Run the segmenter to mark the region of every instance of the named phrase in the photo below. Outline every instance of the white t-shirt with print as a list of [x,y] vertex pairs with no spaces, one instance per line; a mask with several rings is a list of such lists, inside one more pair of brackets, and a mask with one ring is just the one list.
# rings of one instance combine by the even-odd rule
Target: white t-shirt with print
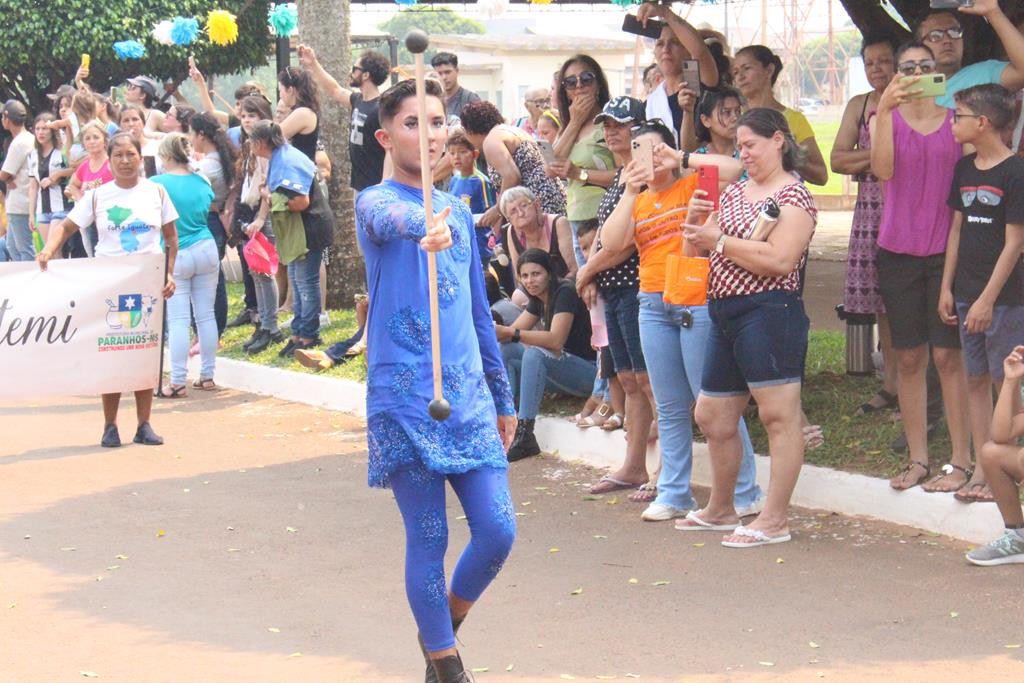
[[163,225],[177,219],[178,215],[167,193],[161,186],[146,179],[140,179],[135,187],[125,189],[112,182],[85,193],[69,214],[69,219],[81,228],[96,222],[99,238],[95,250],[96,256],[121,256],[134,253],[162,253],[161,230]]
[[11,174],[15,185],[14,189],[8,188],[6,199],[6,211],[11,214],[29,214],[29,174],[28,155],[33,151],[35,144],[35,136],[26,130],[22,130],[11,142],[1,170]]
[[[65,187],[60,183],[53,183],[47,188],[38,187],[37,192],[37,197],[35,210],[37,218],[44,213],[55,213],[68,211],[72,204],[63,193]],[[40,163],[38,150],[34,148],[28,158],[29,176],[38,182],[47,178],[54,173],[67,169],[61,150],[54,148],[45,160],[47,167],[44,171],[45,175],[40,176]]]

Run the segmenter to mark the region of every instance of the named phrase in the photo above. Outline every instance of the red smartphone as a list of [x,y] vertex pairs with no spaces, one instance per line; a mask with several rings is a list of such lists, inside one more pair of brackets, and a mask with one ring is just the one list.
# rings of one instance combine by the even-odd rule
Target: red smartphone
[[717,166],[711,165],[709,166],[700,166],[698,169],[698,180],[697,189],[703,190],[706,194],[703,198],[713,202],[715,211],[719,209],[719,170]]

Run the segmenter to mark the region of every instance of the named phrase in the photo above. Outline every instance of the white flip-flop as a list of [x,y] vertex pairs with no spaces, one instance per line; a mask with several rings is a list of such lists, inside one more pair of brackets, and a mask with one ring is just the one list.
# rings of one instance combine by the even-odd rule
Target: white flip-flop
[[[715,524],[707,522],[698,516],[701,510],[696,510],[688,513],[684,519],[676,520],[675,525],[675,529],[682,531],[697,531],[701,532],[708,531],[734,531],[741,526],[739,523],[723,524]],[[692,524],[686,524],[687,521],[692,522]]]
[[750,529],[742,525],[735,527],[733,535],[754,539],[750,542],[742,542],[728,541],[724,540],[721,542],[724,547],[735,548],[746,548],[783,543],[792,540],[791,534],[787,533],[779,536],[769,536],[759,530]]

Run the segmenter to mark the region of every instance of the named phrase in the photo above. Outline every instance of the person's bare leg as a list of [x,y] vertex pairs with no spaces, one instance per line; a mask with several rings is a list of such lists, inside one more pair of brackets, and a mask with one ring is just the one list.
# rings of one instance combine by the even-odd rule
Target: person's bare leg
[[918,462],[928,464],[926,421],[926,404],[927,400],[926,373],[928,360],[927,345],[922,345],[908,349],[895,349],[899,378],[898,393],[901,419],[907,439],[908,447],[908,465],[912,465],[910,469],[890,480],[890,484],[894,489],[903,490],[915,485],[926,476],[926,469],[912,463]]
[[[628,429],[626,437],[626,455],[622,467],[609,475],[610,478],[631,483],[642,484],[648,481],[646,462],[647,440],[652,420],[650,407],[638,384],[635,373],[624,371],[617,374],[618,381],[624,393],[624,408]],[[615,399],[613,394],[613,405]]]
[[139,424],[150,421],[154,395],[153,390],[142,390],[134,392],[136,407],[137,418]]
[[609,379],[609,388],[612,408],[615,415],[625,415],[625,405],[626,395],[624,389],[616,375]]
[[698,396],[695,412],[695,419],[708,444],[712,473],[712,485],[708,504],[699,512],[703,521],[714,524],[731,524],[739,521],[734,504],[734,491],[742,458],[742,443],[738,430],[739,420],[749,400],[749,394],[724,397],[706,395],[702,393]]
[[983,446],[979,455],[980,467],[984,469],[987,481],[1005,524],[1014,526],[1024,524],[1024,512],[1021,507],[1017,482],[1024,481],[1024,449],[1020,449],[1014,444],[998,444],[990,441]]
[[320,299],[321,311],[327,312],[327,274],[326,265],[323,260],[321,260],[320,269],[320,278],[319,282],[320,286]]
[[102,395],[102,402],[105,424],[116,424],[118,411],[121,395],[120,393],[106,393]]
[[[933,358],[939,375],[947,423],[952,449],[950,462],[967,471],[970,467],[970,454],[969,441],[970,435],[967,402],[967,383],[961,350],[936,347],[933,350]],[[924,490],[932,492],[952,492],[962,487],[968,479],[967,475],[958,469],[951,473],[939,476],[922,486]]]
[[[969,414],[971,438],[974,449],[976,462],[971,479],[957,492],[971,498],[976,498],[986,481],[985,474],[980,462],[982,447],[990,440],[990,429],[993,413],[993,384],[990,374],[967,377],[967,405]],[[999,383],[994,383],[997,394],[1000,388]]]
[[[769,454],[771,459],[769,484],[763,511],[751,522],[745,525],[748,529],[760,531],[770,537],[788,534],[788,509],[804,460],[804,444],[800,423],[801,383],[794,382],[785,384],[751,389],[758,406],[759,416],[767,432],[769,443]],[[726,540],[736,542],[750,542],[748,537],[729,535]]]
[[898,364],[892,342],[889,320],[886,314],[877,314],[880,348],[882,353],[884,369],[883,384],[883,389],[891,394],[896,395],[898,391]]

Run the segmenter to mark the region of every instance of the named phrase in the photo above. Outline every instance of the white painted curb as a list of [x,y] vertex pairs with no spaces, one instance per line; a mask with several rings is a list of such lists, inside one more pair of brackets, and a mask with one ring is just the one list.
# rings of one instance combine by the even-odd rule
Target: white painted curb
[[[1002,529],[1002,521],[994,504],[961,504],[948,494],[929,494],[918,488],[903,492],[894,492],[885,480],[811,465],[804,465],[792,501],[796,505],[851,515],[857,515],[915,527],[975,543],[985,543],[996,537]],[[269,367],[218,357],[215,378],[218,385],[365,417],[365,385],[354,381]],[[580,430],[563,418],[542,417],[537,420],[536,433],[542,446],[551,447],[558,457],[601,468],[618,467],[625,452],[624,434],[621,430],[610,433],[595,429]],[[710,486],[711,473],[707,447],[702,443],[694,443],[693,484]],[[764,489],[769,481],[770,458],[757,455],[758,481]],[[198,376],[199,358],[189,360],[190,375]],[[648,453],[653,465],[656,453],[653,449]]]

